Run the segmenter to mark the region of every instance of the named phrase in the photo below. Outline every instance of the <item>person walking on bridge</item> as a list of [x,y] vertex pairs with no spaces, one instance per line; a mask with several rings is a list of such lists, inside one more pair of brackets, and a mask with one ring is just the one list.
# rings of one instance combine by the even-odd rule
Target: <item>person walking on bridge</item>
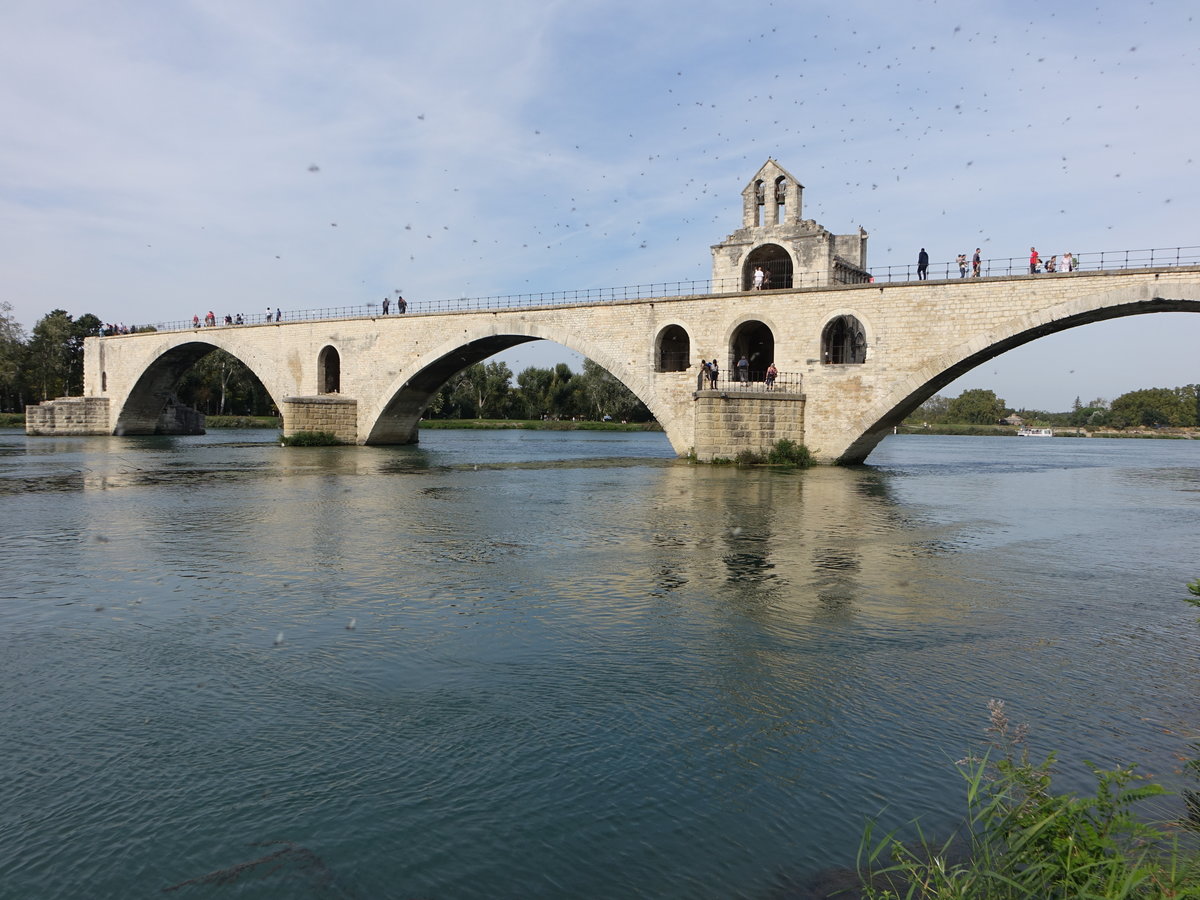
[[977,247],[972,258],[972,277],[980,277],[981,261],[981,251],[979,247]]
[[385,317],[389,313],[390,301],[390,297],[385,297],[382,301],[382,313]]
[[929,256],[925,248],[921,248],[918,257],[917,273],[919,280],[927,280],[927,273],[929,262]]
[[1040,258],[1035,247],[1031,247],[1029,265],[1030,263],[1030,274],[1036,274],[1039,272],[1040,264]]

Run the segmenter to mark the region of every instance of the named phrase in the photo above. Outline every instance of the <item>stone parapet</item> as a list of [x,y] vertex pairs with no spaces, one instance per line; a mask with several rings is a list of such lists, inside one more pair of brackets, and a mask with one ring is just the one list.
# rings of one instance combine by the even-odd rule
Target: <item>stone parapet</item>
[[693,451],[698,460],[708,462],[718,459],[735,458],[740,452],[748,451],[764,455],[780,440],[787,439],[799,444],[804,444],[804,421],[805,395],[761,390],[703,390],[693,393],[695,405],[695,436]]
[[332,434],[338,441],[349,444],[357,443],[358,436],[357,424],[358,414],[358,402],[354,399],[338,396],[313,396],[309,397],[286,397],[282,402],[283,433],[285,437],[294,435],[300,432],[324,432]]

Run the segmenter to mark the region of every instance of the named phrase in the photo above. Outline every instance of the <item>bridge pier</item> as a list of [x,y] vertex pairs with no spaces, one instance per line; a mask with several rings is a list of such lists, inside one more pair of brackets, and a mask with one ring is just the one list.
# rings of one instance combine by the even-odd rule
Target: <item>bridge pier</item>
[[358,402],[354,399],[326,394],[317,396],[299,397],[287,397],[283,399],[281,410],[284,436],[289,437],[301,432],[325,432],[331,434],[341,443],[354,444],[358,442]]
[[767,390],[760,384],[750,384],[744,389],[732,386],[717,390],[696,390],[693,395],[695,404],[695,442],[693,451],[698,460],[708,462],[718,459],[734,459],[742,451],[765,455],[780,440],[790,440],[801,445],[805,439],[804,413],[806,400],[803,394]]
[[[60,436],[65,435],[110,435],[115,433],[111,424],[110,401],[108,397],[89,396],[59,398],[26,408],[26,433],[30,435]],[[123,423],[119,429],[119,434],[201,435],[206,433],[204,414],[182,404],[172,394],[157,415]]]

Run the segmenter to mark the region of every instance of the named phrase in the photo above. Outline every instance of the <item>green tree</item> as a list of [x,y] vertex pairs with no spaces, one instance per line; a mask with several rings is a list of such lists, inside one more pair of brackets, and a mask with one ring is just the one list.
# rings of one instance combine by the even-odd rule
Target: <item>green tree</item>
[[911,414],[907,417],[906,421],[913,424],[921,424],[925,423],[938,424],[946,422],[950,403],[950,399],[941,395],[934,395],[925,401]]
[[492,361],[487,363],[476,363],[457,373],[440,389],[427,408],[427,414],[435,418],[506,418],[512,414],[514,407],[511,385],[512,373],[505,362]]
[[175,390],[176,395],[181,402],[207,414],[268,415],[273,412],[271,399],[259,380],[245,364],[227,352],[217,349],[200,359],[181,379]]
[[72,354],[75,328],[71,316],[62,309],[56,309],[45,316],[34,325],[29,345],[28,372],[33,395],[37,402],[67,395],[73,366]]
[[0,411],[22,411],[24,407],[22,374],[26,356],[26,345],[25,336],[19,323],[13,318],[11,303],[0,303]]
[[649,411],[627,387],[602,367],[590,359],[585,359],[583,368],[581,392],[587,406],[586,416],[600,421],[606,415],[616,419],[626,420],[630,419],[643,420],[650,418]]
[[1168,426],[1185,427],[1196,425],[1196,401],[1195,385],[1182,388],[1155,388],[1128,392],[1112,401],[1111,416],[1112,424],[1121,427],[1135,426],[1148,427]]
[[977,424],[995,424],[1003,417],[1006,405],[993,391],[982,389],[966,390],[958,397],[949,402],[947,412],[947,421],[956,423]]

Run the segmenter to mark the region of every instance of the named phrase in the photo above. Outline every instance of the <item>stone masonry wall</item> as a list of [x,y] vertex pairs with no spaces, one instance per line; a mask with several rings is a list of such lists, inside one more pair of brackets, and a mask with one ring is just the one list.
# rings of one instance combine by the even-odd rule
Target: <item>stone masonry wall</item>
[[804,443],[804,395],[761,391],[722,391],[704,390],[695,393],[695,420],[696,438],[694,448],[698,459],[705,462],[723,458],[731,459],[744,450],[764,454],[779,440],[788,439],[798,443]]
[[109,422],[109,399],[102,397],[72,397],[53,400],[26,409],[26,432],[30,435],[105,435],[111,433]]
[[344,443],[352,444],[357,442],[357,429],[358,405],[356,400],[342,397],[319,396],[315,397],[288,397],[283,400],[282,412],[284,436],[290,436],[300,432],[328,432]]

